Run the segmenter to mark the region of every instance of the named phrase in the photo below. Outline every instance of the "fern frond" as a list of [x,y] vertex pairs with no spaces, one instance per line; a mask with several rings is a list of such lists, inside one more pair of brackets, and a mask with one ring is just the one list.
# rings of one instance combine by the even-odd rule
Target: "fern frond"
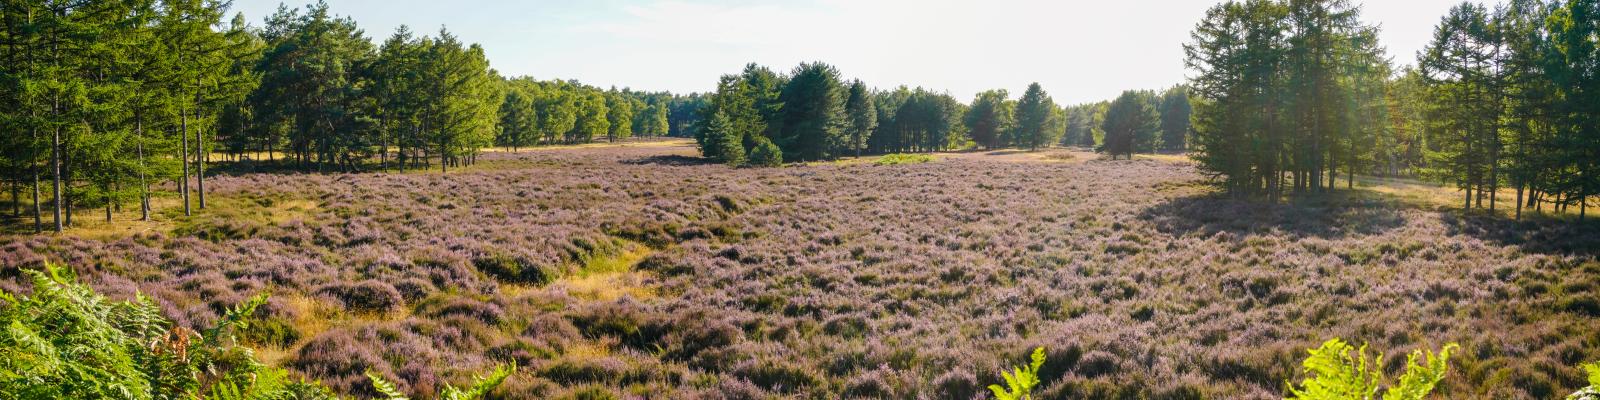
[[[1358,349],[1337,338],[1323,343],[1319,348],[1308,350],[1309,357],[1302,362],[1303,369],[1310,376],[1302,381],[1303,388],[1290,387],[1291,399],[1310,400],[1327,400],[1348,399],[1363,400],[1374,399],[1383,374],[1380,369],[1370,368],[1365,345]],[[1383,356],[1379,354],[1374,365],[1381,365]]]
[[1594,363],[1583,364],[1582,367],[1587,373],[1587,381],[1591,387],[1600,387],[1600,362],[1592,362]]
[[[1460,346],[1455,343],[1449,343],[1444,346],[1436,356],[1433,351],[1420,349],[1412,352],[1408,357],[1406,371],[1400,378],[1398,384],[1390,388],[1384,396],[1384,400],[1420,400],[1434,389],[1437,383],[1444,378],[1448,368],[1447,362],[1450,356]],[[1419,364],[1418,359],[1425,356],[1425,364]]]
[[386,400],[410,400],[403,393],[399,391],[396,385],[386,380],[374,370],[369,369],[364,373],[372,382],[374,389],[381,394],[386,396]]
[[458,396],[451,399],[455,400],[474,400],[482,398],[495,388],[502,384],[516,369],[516,365],[514,362],[510,364],[499,366],[487,376],[476,378],[473,384],[465,392],[461,392]]
[[203,336],[205,345],[217,344],[224,334],[230,333],[230,328],[248,328],[248,319],[258,307],[265,304],[268,298],[268,294],[262,293],[254,296],[242,303],[228,308],[219,320],[216,325],[207,330]]
[[1040,383],[1037,375],[1038,371],[1045,361],[1045,352],[1043,347],[1038,347],[1032,353],[1028,365],[1013,368],[1010,372],[1002,371],[1002,376],[1007,386],[992,385],[988,386],[998,400],[1024,400],[1031,399],[1031,390]]

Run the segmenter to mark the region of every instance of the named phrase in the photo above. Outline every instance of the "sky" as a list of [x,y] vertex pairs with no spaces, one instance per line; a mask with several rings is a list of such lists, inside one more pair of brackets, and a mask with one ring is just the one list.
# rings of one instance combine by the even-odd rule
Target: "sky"
[[[1214,0],[995,0],[973,1],[925,0],[522,0],[328,0],[332,13],[352,17],[373,41],[380,42],[402,24],[430,35],[445,27],[464,41],[483,45],[493,67],[504,75],[576,80],[602,87],[628,87],[646,91],[701,92],[713,90],[719,75],[737,72],[752,61],[785,72],[802,62],[821,61],[837,66],[846,79],[860,79],[872,87],[921,86],[968,100],[985,89],[1008,89],[1015,98],[1032,82],[1038,82],[1061,105],[1112,99],[1125,89],[1159,89],[1183,82],[1189,72],[1183,66],[1182,44],[1189,40],[1189,33]],[[1390,0],[1365,2],[1363,19],[1382,26],[1382,41],[1397,64],[1414,64],[1415,55],[1430,39],[1433,27],[1457,0]],[[256,25],[280,6],[280,0],[234,0],[234,9]]]

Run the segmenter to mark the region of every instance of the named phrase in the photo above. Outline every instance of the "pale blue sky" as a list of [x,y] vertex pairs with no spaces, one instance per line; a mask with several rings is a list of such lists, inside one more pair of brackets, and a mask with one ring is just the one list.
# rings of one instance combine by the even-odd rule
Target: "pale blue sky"
[[[998,0],[977,1],[855,0],[734,1],[728,0],[589,0],[553,1],[328,0],[332,12],[353,17],[372,39],[379,42],[401,24],[430,35],[444,25],[465,41],[483,44],[493,66],[504,74],[579,80],[593,85],[684,92],[712,90],[719,75],[738,71],[746,62],[757,62],[785,72],[801,61],[825,61],[838,67],[847,78],[858,78],[875,87],[922,86],[948,92],[965,101],[981,90],[1004,87],[1015,95],[1036,80],[1061,104],[1110,99],[1126,88],[1163,88],[1184,80],[1181,45],[1212,1],[1186,0],[1138,1],[1132,0],[1062,1]],[[1365,20],[1383,25],[1383,41],[1398,64],[1409,64],[1431,35],[1432,28],[1456,0],[1366,1]],[[279,0],[234,0],[234,8],[256,24],[278,7]],[[291,8],[306,1],[290,1]]]

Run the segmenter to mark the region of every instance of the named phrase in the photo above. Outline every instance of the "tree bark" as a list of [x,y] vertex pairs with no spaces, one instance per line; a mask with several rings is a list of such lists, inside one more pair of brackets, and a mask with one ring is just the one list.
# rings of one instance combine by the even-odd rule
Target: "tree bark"
[[182,178],[180,181],[179,188],[183,204],[184,214],[188,216],[192,215],[192,211],[190,203],[189,182],[188,128],[188,114],[186,109],[180,104],[180,158],[182,166]]

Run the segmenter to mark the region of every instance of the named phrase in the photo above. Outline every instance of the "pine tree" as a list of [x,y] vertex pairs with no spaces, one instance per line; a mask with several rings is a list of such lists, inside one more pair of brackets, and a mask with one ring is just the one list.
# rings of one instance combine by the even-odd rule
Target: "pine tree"
[[1161,121],[1161,142],[1163,150],[1174,151],[1181,151],[1186,149],[1190,126],[1190,117],[1192,109],[1189,101],[1187,87],[1177,86],[1166,91],[1162,96],[1160,109]]
[[1130,158],[1137,150],[1149,148],[1149,142],[1160,125],[1160,117],[1155,110],[1151,92],[1125,91],[1109,107],[1103,125],[1105,133],[1105,151],[1115,159],[1119,154]]
[[876,106],[872,95],[864,84],[859,80],[854,80],[850,87],[845,109],[849,122],[847,130],[848,134],[848,141],[842,150],[853,152],[859,158],[867,145],[867,141],[878,124]]
[[499,135],[496,141],[497,145],[511,147],[514,153],[519,147],[530,146],[538,138],[538,122],[534,91],[539,89],[530,81],[525,79],[514,79],[506,83],[505,99],[501,106],[500,111]]
[[1056,130],[1055,107],[1053,102],[1038,83],[1031,83],[1017,103],[1015,114],[1016,115],[1017,145],[1031,150],[1054,142],[1054,134]]
[[1474,199],[1481,207],[1483,192],[1492,190],[1493,173],[1498,143],[1498,125],[1501,112],[1498,91],[1498,74],[1493,65],[1499,43],[1492,28],[1488,11],[1480,5],[1464,3],[1453,8],[1436,29],[1433,41],[1424,51],[1419,63],[1428,88],[1430,133],[1437,135],[1428,142],[1434,145],[1432,164],[1439,167],[1440,178],[1452,180],[1465,192],[1464,208],[1474,208]]
[[782,103],[778,119],[781,129],[776,142],[785,155],[799,161],[810,161],[830,159],[837,156],[837,149],[842,148],[844,128],[849,122],[844,110],[847,89],[841,83],[838,70],[831,65],[819,63],[803,63],[794,70],[789,81],[784,85],[778,100]]
[[997,89],[979,93],[974,99],[964,119],[964,123],[972,139],[977,146],[990,149],[1003,147],[1007,145],[1005,141],[1006,132],[1011,132],[1014,128],[1015,123],[1013,114],[1016,103],[1007,99],[1009,93],[1003,89]]

